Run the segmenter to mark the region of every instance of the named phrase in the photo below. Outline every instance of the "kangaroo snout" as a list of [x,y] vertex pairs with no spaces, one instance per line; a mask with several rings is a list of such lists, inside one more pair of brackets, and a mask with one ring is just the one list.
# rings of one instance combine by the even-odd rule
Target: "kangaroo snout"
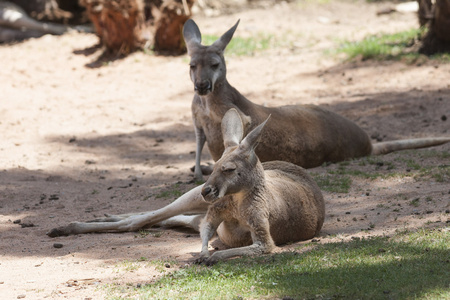
[[207,186],[203,187],[203,188],[201,192],[202,196],[205,197],[209,194],[210,194],[210,193],[212,190],[210,186]]
[[202,195],[204,200],[208,202],[214,202],[219,199],[218,195],[219,191],[215,188],[209,185],[205,185],[202,189],[201,191],[201,195]]
[[212,85],[210,81],[208,80],[203,80],[205,81],[197,82],[195,83],[194,88],[196,92],[200,95],[205,95],[212,91]]

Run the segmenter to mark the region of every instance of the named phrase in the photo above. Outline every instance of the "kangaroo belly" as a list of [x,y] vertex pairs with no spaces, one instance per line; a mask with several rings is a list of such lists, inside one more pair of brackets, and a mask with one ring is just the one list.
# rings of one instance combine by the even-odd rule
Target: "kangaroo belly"
[[218,226],[217,232],[218,236],[222,243],[223,243],[229,247],[241,247],[250,245],[253,243],[250,230],[242,226],[236,221],[224,221]]

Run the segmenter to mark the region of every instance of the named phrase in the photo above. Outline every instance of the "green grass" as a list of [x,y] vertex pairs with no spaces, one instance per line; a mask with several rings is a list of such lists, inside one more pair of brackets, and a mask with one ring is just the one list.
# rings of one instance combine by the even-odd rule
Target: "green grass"
[[415,43],[413,42],[423,33],[423,29],[413,29],[393,34],[381,34],[368,36],[361,41],[352,42],[348,41],[343,41],[337,51],[339,53],[345,53],[350,60],[356,57],[360,57],[363,59],[395,59],[406,58],[415,59],[420,55],[416,53],[407,53],[406,49]]
[[422,229],[415,233],[407,232],[399,233],[393,237],[380,237],[319,245],[307,246],[302,252],[290,252],[266,256],[241,258],[218,264],[212,267],[208,267],[192,265],[164,276],[155,282],[142,285],[138,288],[131,285],[123,286],[108,286],[109,299],[272,299],[276,298],[293,299],[448,299],[450,294],[450,236],[448,228],[429,230]]
[[348,193],[351,186],[352,181],[350,177],[348,176],[335,176],[327,174],[323,175],[311,173],[311,174],[318,185],[322,191],[325,191],[339,193]]
[[175,199],[183,195],[183,191],[179,190],[180,186],[179,184],[176,184],[172,186],[167,190],[160,191],[159,193],[155,195],[156,200],[157,199],[161,198],[166,199],[172,198]]
[[[244,38],[237,36],[232,39],[228,45],[226,49],[226,54],[234,56],[249,56],[254,55],[255,52],[260,51],[266,50],[274,47],[277,41],[276,41],[274,36],[270,34],[259,33],[252,36],[254,37]],[[206,35],[202,37],[202,43],[205,45],[210,45],[214,42],[220,37],[212,35]]]
[[341,162],[334,164],[326,164],[323,166],[326,170],[327,174],[321,174],[310,171],[310,173],[321,189],[323,191],[339,193],[348,193],[354,178],[362,178],[371,180],[395,178],[412,177],[417,181],[423,181],[432,179],[440,183],[450,181],[450,165],[446,164],[438,164],[424,160],[434,159],[445,162],[450,156],[449,151],[437,151],[432,149],[430,150],[414,150],[404,151],[393,161],[383,160],[379,157],[375,156],[369,156],[354,160]]

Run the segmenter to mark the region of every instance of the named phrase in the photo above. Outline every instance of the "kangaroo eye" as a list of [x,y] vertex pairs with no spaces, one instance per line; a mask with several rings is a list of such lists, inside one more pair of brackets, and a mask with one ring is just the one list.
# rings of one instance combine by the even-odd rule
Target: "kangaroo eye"
[[218,63],[212,63],[211,66],[211,68],[216,69],[218,68],[220,64]]
[[227,163],[223,165],[222,166],[222,172],[226,173],[230,173],[236,170],[236,165],[233,163]]
[[190,64],[190,68],[191,70],[195,70],[196,66],[195,64]]

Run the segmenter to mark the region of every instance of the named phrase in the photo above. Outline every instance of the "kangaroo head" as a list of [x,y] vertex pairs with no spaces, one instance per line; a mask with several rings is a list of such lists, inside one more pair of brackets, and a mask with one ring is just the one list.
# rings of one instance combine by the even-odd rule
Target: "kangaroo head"
[[190,77],[193,82],[196,93],[202,96],[213,92],[217,84],[224,81],[226,77],[226,67],[223,54],[226,47],[230,41],[239,23],[239,21],[210,46],[205,46],[201,44],[201,34],[199,28],[191,18],[184,23],[183,34],[189,55],[191,56],[190,67]]
[[264,179],[264,171],[260,162],[255,152],[255,149],[259,142],[263,128],[270,117],[265,121],[254,129],[243,139],[243,124],[238,112],[233,108],[228,111],[223,118],[222,123],[222,131],[224,142],[225,150],[220,160],[216,162],[212,173],[202,189],[202,194],[205,201],[213,202],[227,195],[242,193],[244,195],[251,190],[259,182]]

